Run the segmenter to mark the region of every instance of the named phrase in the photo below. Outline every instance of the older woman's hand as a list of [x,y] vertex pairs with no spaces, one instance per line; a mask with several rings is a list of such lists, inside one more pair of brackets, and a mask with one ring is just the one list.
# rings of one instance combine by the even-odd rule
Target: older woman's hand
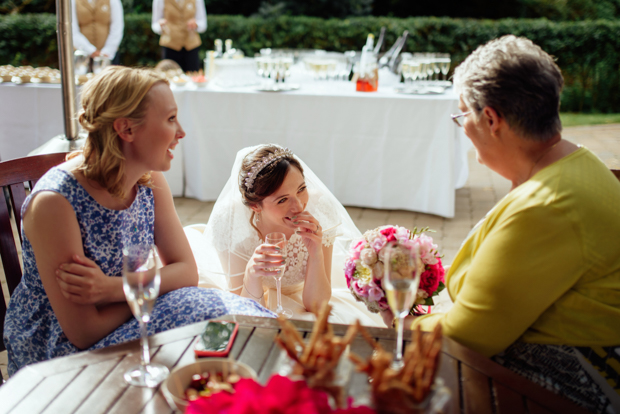
[[[396,320],[392,311],[388,307],[388,309],[380,311],[380,314],[383,320],[387,327],[395,327]],[[407,315],[405,318],[404,329],[411,329],[411,326],[417,317],[412,315]]]
[[115,286],[122,286],[122,283],[116,278],[109,277],[103,273],[99,266],[93,261],[85,257],[78,255],[73,255],[74,262],[62,264],[56,271],[56,279],[65,298],[75,303],[83,305],[100,305],[117,301],[119,298],[114,295]]

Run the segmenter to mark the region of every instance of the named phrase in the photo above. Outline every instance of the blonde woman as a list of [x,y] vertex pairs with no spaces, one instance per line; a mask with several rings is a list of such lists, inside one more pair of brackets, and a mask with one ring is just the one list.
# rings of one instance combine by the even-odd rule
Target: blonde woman
[[155,306],[149,330],[153,333],[230,313],[269,316],[274,315],[251,300],[217,290],[197,288],[198,276],[195,262],[174,207],[170,190],[161,172],[169,169],[175,147],[185,134],[177,118],[177,107],[167,81],[155,71],[111,66],[84,87],[79,121],[89,134],[83,153],[70,154],[68,161],[50,170],[36,185],[23,207],[23,250],[24,274],[11,299],[5,320],[4,339],[8,352],[10,375],[27,364],[87,349],[95,349],[139,338],[139,327],[126,303],[122,288],[122,248],[131,243],[148,243],[156,245],[162,263],[160,296]]

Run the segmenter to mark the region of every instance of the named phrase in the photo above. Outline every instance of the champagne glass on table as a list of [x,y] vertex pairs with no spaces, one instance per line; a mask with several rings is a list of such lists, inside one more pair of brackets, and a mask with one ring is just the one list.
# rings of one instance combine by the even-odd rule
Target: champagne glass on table
[[147,324],[150,320],[155,301],[159,293],[160,283],[160,272],[157,266],[157,257],[154,245],[147,244],[130,245],[123,249],[123,289],[128,303],[134,315],[139,322],[141,338],[141,364],[131,367],[124,375],[125,381],[131,385],[154,388],[170,374],[168,368],[160,364],[151,363],[150,358],[147,329]]
[[447,74],[448,74],[451,62],[450,54],[446,53],[442,53],[444,54],[440,54],[439,60],[440,64],[440,70],[443,76],[443,80],[446,81],[447,79]]
[[[291,318],[293,314],[291,310],[282,307],[281,300],[281,281],[287,264],[283,263],[282,265],[275,265],[269,270],[274,271],[279,270],[278,274],[274,278],[276,283],[277,295],[277,306],[275,310],[275,314],[281,315],[287,318]],[[274,232],[266,235],[265,240],[265,244],[276,246],[280,248],[284,260],[287,244],[286,236],[282,233]]]
[[404,366],[403,355],[403,342],[404,320],[411,310],[414,304],[420,280],[421,265],[418,264],[418,249],[414,247],[396,242],[390,242],[385,248],[386,250],[384,264],[384,285],[387,295],[388,303],[395,317],[398,317],[396,356],[392,364],[392,368],[396,370],[400,369]]

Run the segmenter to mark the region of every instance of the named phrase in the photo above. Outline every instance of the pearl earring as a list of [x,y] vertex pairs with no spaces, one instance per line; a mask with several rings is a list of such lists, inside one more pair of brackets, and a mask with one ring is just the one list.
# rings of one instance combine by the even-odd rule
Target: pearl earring
[[256,213],[256,222],[257,224],[260,223],[261,219],[261,213],[260,211]]

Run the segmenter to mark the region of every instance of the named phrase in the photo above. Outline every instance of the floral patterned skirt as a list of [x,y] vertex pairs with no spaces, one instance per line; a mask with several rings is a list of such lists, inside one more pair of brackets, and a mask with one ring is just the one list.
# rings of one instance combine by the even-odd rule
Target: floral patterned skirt
[[587,355],[583,354],[583,350],[592,348],[579,348],[568,346],[533,344],[518,342],[513,344],[504,351],[492,357],[494,361],[539,385],[555,393],[563,396],[571,400],[575,403],[594,413],[608,413],[611,406],[610,400],[602,389],[590,374],[584,364],[588,364]]
[[[48,300],[43,301],[35,310],[27,304],[28,295],[13,294],[12,304],[5,320],[4,342],[8,352],[8,370],[10,376],[25,365],[53,358],[80,352],[65,336],[52,310]],[[273,313],[252,300],[219,290],[188,287],[168,292],[157,299],[148,328],[149,335],[228,314],[275,317]],[[140,338],[139,322],[133,317],[110,334],[88,349],[94,350],[126,342]],[[23,303],[15,302],[27,301]]]

